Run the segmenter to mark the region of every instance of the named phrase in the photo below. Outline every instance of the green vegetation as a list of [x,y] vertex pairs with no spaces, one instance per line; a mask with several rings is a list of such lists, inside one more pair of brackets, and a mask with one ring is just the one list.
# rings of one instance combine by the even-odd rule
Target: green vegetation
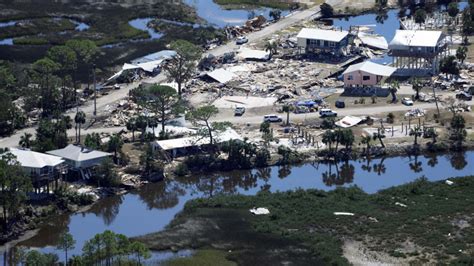
[[167,261],[163,264],[166,266],[225,266],[231,266],[238,265],[234,262],[230,261],[226,258],[227,254],[225,251],[211,250],[198,250],[192,257],[184,258],[178,258]]
[[24,174],[23,170],[16,160],[15,156],[8,152],[0,154],[0,206],[2,210],[2,215],[1,219],[3,232],[8,231],[20,214],[20,210],[27,199],[27,194],[31,189],[31,179]]
[[320,7],[321,9],[321,13],[322,17],[328,18],[333,16],[334,14],[334,10],[332,6],[326,3],[322,3]]
[[57,248],[66,252],[66,260],[64,264],[59,264],[59,260],[57,254],[47,253],[42,253],[36,250],[32,250],[27,252],[21,248],[15,252],[15,257],[13,262],[12,260],[13,265],[30,265],[34,266],[55,265],[123,265],[127,266],[138,265],[144,265],[144,261],[152,256],[149,251],[141,242],[131,241],[124,235],[107,230],[100,234],[97,234],[91,239],[85,242],[82,255],[75,255],[68,259],[67,250],[74,248],[76,242],[68,232],[61,235]]
[[227,6],[234,6],[238,5],[240,6],[244,5],[249,7],[253,7],[260,6],[278,9],[294,9],[296,5],[293,5],[290,3],[286,1],[276,0],[215,0],[216,3],[220,5]]
[[[253,246],[246,245],[247,239],[253,239],[252,243],[273,238],[274,243],[286,241],[286,247],[296,243],[301,243],[300,249],[307,250],[306,258],[318,258],[325,264],[349,264],[342,254],[344,241],[358,241],[372,251],[406,259],[402,264],[412,263],[419,264],[442,263],[453,264],[472,263],[473,254],[474,231],[470,229],[474,211],[474,176],[450,179],[454,182],[451,186],[443,182],[429,182],[423,178],[408,184],[384,190],[374,194],[366,194],[357,187],[341,188],[328,192],[317,190],[300,190],[274,193],[262,192],[254,196],[235,195],[219,196],[208,199],[199,199],[188,202],[183,213],[179,215],[164,232],[138,238],[152,248],[165,248],[168,243],[185,249],[189,243],[193,248],[226,247],[218,250],[233,250],[226,256],[227,260],[241,262],[258,253],[262,261],[273,259],[271,252],[259,250],[252,251]],[[251,216],[247,210],[256,206],[269,208],[270,215]],[[183,229],[188,222],[195,225],[193,233]],[[355,216],[337,216],[333,212],[350,212]],[[227,224],[237,220],[241,225]],[[288,256],[288,261],[296,259]]]
[[178,85],[178,93],[180,97],[182,93],[182,85],[192,77],[196,68],[196,63],[194,62],[201,57],[201,52],[199,48],[193,44],[187,41],[183,40],[178,40],[170,44],[170,49],[176,51],[176,55],[171,58],[163,67],[166,72],[168,79],[177,83]]

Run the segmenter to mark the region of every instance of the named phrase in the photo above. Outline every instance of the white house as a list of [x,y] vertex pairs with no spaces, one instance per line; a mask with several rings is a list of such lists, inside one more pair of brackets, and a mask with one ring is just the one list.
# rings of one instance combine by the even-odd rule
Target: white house
[[398,68],[397,74],[405,76],[420,75],[431,75],[439,73],[439,65],[441,60],[448,55],[448,43],[445,39],[446,36],[440,31],[408,30],[397,30],[393,39],[389,45],[389,53],[393,58],[393,66]]
[[322,52],[332,52],[337,54],[341,54],[343,50],[349,43],[349,32],[342,30],[338,31],[334,30],[327,30],[312,28],[303,28],[297,36],[297,44],[299,49],[303,50],[307,53]]
[[18,149],[11,148],[9,152],[15,156],[17,161],[21,166],[26,174],[27,174],[32,178],[32,182],[35,187],[38,187],[45,184],[54,179],[59,177],[62,175],[67,173],[67,167],[64,160],[60,157],[41,153],[28,150]]
[[363,62],[349,66],[343,73],[344,81],[344,88],[357,87],[372,87],[380,84],[383,79],[391,76],[396,70],[396,68],[388,66],[378,64],[368,61]]
[[85,169],[100,165],[105,158],[112,156],[112,154],[100,151],[88,149],[88,148],[71,144],[62,149],[55,150],[49,151],[46,153],[53,155],[63,158],[70,167],[77,170],[80,169]]

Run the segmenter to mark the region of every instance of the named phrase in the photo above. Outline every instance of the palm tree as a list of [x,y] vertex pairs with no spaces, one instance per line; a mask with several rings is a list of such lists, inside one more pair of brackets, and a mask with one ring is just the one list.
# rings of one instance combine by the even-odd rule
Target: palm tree
[[269,57],[272,58],[273,55],[277,53],[277,45],[276,41],[272,40],[265,42],[265,51],[270,53]]
[[399,82],[397,80],[393,80],[390,84],[389,89],[390,94],[391,92],[392,98],[392,103],[396,102],[397,99],[396,94],[397,92],[400,88]]
[[24,148],[30,148],[32,143],[31,136],[32,138],[32,134],[26,133],[24,133],[24,135],[20,137],[19,145]]
[[123,145],[123,142],[120,136],[116,134],[115,134],[111,136],[109,142],[108,141],[108,146],[107,148],[108,152],[113,152],[114,154],[114,162],[117,163],[117,154],[121,149]]
[[456,57],[461,63],[462,64],[463,64],[465,59],[466,59],[467,55],[468,48],[465,46],[461,46],[457,48],[456,53]]
[[76,124],[76,142],[79,143],[81,142],[81,125],[85,123],[86,121],[86,114],[82,111],[78,111],[75,116],[74,120]]
[[370,152],[370,142],[372,141],[372,137],[369,135],[364,135],[363,137],[362,135],[361,142],[362,144],[366,144],[366,150],[367,156]]
[[287,116],[286,123],[287,126],[289,126],[289,116],[290,112],[292,109],[290,105],[286,104],[282,107],[282,111],[285,112],[286,112]]
[[415,99],[418,100],[419,100],[419,94],[421,90],[423,87],[421,81],[417,78],[415,78],[412,82],[412,87],[415,92],[416,92]]
[[132,131],[132,139],[133,143],[135,141],[135,137],[134,133],[137,129],[136,118],[131,118],[127,121],[126,126],[127,130]]

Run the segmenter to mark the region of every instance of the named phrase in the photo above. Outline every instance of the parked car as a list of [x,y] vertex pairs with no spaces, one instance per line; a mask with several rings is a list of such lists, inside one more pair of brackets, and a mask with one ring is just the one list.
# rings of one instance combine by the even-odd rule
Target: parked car
[[456,97],[458,99],[468,101],[472,100],[472,95],[466,92],[463,91],[458,93],[457,92]]
[[345,108],[345,104],[344,100],[340,99],[338,99],[337,101],[336,99],[335,106],[338,108]]
[[276,115],[272,114],[268,114],[270,115],[265,115],[263,121],[266,122],[281,122],[283,121],[281,117],[281,116]]
[[244,44],[248,42],[248,40],[246,36],[239,36],[238,38],[237,36],[236,44],[239,45]]
[[236,107],[234,111],[234,115],[237,116],[242,116],[245,112],[245,107]]
[[403,102],[401,103],[407,106],[412,106],[414,104],[412,99],[407,97],[405,98],[403,98],[401,102]]
[[320,117],[335,117],[337,116],[337,112],[334,111],[330,109],[322,109],[319,111]]

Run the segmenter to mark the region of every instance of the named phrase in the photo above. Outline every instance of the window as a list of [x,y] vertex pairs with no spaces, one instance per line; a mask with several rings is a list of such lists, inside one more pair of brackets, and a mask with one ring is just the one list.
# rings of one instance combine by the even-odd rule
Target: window
[[365,81],[370,80],[370,76],[365,76],[364,74],[363,79]]
[[329,46],[329,42],[328,41],[324,41],[324,47],[328,47]]
[[330,47],[334,47],[337,45],[335,44],[337,43],[333,42],[328,43],[330,44]]
[[353,80],[353,75],[348,75],[348,79],[347,77],[348,80]]

